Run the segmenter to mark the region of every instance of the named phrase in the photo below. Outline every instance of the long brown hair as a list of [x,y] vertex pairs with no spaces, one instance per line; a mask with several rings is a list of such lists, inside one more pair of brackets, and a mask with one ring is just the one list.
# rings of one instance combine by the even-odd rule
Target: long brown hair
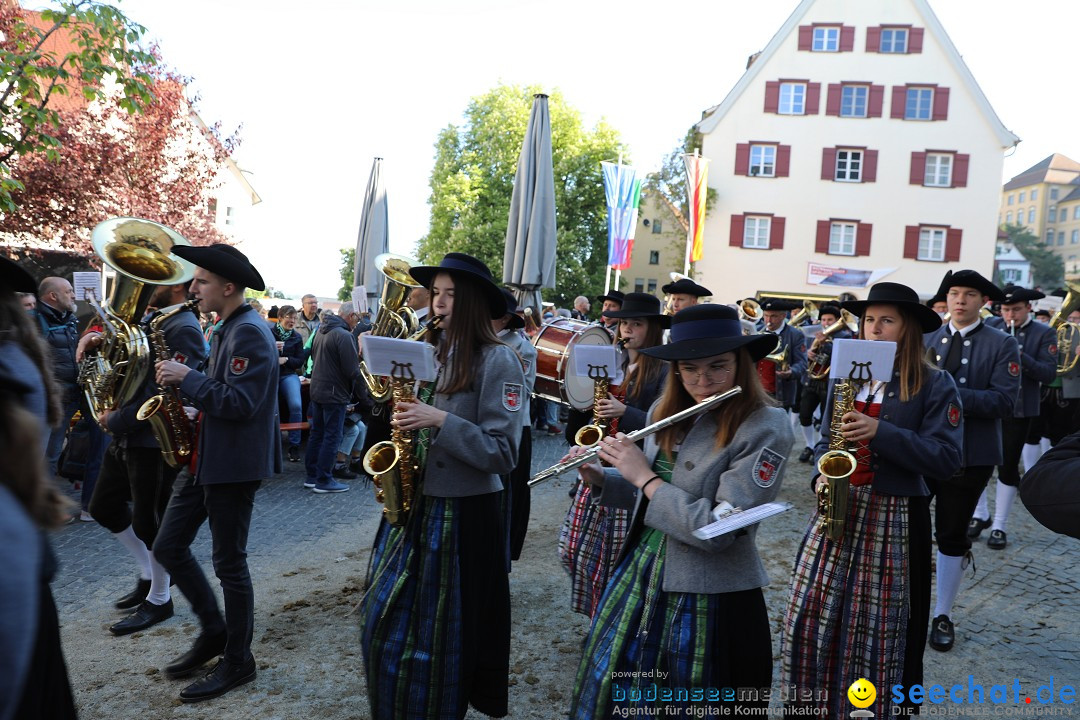
[[[744,346],[735,351],[736,361],[734,384],[741,387],[742,392],[728,400],[712,411],[717,422],[716,442],[715,446],[718,450],[728,444],[741,424],[750,414],[763,407],[776,406],[775,402],[763,390],[756,366]],[[672,362],[663,392],[656,405],[652,420],[656,421],[670,416],[695,404],[695,400],[685,389],[678,371],[677,362]],[[657,442],[662,452],[670,458],[676,445],[690,429],[697,418],[689,418],[657,432]]]
[[[901,402],[906,402],[919,393],[933,368],[927,357],[923,341],[924,335],[918,319],[914,314],[901,305],[890,303],[881,303],[881,305],[895,307],[904,324],[897,343],[896,358],[896,369],[899,373],[900,391],[899,395]],[[859,339],[866,339],[864,324],[860,318]]]
[[53,485],[46,472],[44,458],[39,449],[41,445],[40,420],[34,414],[22,407],[19,398],[8,389],[0,388],[0,457],[4,457],[4,468],[0,473],[0,483],[9,489],[37,525],[46,528],[58,527],[65,521],[70,503]]
[[[629,387],[633,381],[633,389],[626,395],[626,400],[638,400],[645,387],[650,385],[656,381],[662,371],[664,361],[639,352],[633,370],[628,372],[623,383],[624,387]],[[642,348],[649,348],[661,345],[663,341],[663,329],[657,317],[646,317],[647,325]]]
[[10,342],[20,347],[37,369],[42,379],[46,397],[47,422],[51,427],[61,423],[62,403],[61,393],[53,375],[50,349],[35,324],[34,319],[22,306],[14,291],[0,289],[0,342]]
[[[445,365],[452,354],[452,362],[445,366],[447,374],[440,380],[438,391],[447,395],[471,390],[476,367],[479,362],[479,355],[484,345],[502,344],[492,329],[489,303],[479,284],[481,280],[475,280],[467,273],[448,272],[454,283],[452,319],[448,329],[440,328],[427,334],[429,341],[439,349],[439,358]],[[433,316],[434,293],[432,293],[428,314]],[[439,338],[445,335],[445,342],[440,345]]]

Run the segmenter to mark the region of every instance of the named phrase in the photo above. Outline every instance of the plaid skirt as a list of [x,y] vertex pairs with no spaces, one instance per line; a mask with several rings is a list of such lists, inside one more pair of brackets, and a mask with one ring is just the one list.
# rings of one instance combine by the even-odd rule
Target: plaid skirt
[[796,560],[789,603],[784,616],[781,654],[783,682],[816,693],[811,705],[827,708],[828,717],[845,717],[852,708],[846,694],[851,683],[865,677],[878,688],[877,701],[870,709],[878,718],[890,716],[892,704],[888,688],[903,681],[909,614],[909,498],[875,494],[869,485],[851,486],[843,540],[833,543],[816,530],[817,515],[811,518]]
[[414,511],[405,528],[393,528],[383,520],[376,536],[367,591],[360,604],[361,641],[367,675],[367,690],[373,719],[455,720],[465,717],[469,705],[490,716],[506,717],[508,704],[510,608],[502,493],[457,498],[422,497],[422,506]]
[[560,532],[558,548],[561,562],[569,574],[571,583],[571,610],[592,617],[595,613],[624,545],[629,528],[629,511],[599,505],[593,502],[589,483],[580,482]]

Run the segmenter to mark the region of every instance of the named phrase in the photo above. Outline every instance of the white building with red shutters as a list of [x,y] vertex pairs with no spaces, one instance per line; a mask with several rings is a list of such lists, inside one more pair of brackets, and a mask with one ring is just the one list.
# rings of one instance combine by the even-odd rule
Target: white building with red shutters
[[745,73],[721,104],[707,110],[699,124],[703,155],[711,160],[708,183],[718,194],[706,217],[704,257],[697,263],[695,276],[728,301],[766,291],[829,296],[848,290],[865,297],[865,287],[881,279],[908,284],[928,298],[947,269],[974,268],[988,277],[993,273],[1003,154],[1020,140],[1001,123],[926,0],[855,1],[851,0],[803,0],[762,52],[752,58]]

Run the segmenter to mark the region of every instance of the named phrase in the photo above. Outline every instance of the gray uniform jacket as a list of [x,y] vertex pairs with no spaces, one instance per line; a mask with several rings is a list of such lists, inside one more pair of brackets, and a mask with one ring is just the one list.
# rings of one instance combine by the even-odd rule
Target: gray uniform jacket
[[278,396],[278,353],[268,325],[249,305],[243,305],[231,314],[212,337],[209,364],[205,373],[193,370],[181,382],[180,389],[202,413],[197,449],[196,483],[207,484],[260,481],[281,470],[281,444],[279,439]]
[[782,343],[789,348],[788,361],[792,376],[786,380],[778,377],[776,383],[777,388],[776,395],[777,401],[786,406],[794,405],[799,381],[807,369],[806,340],[804,333],[799,329],[791,326],[785,322],[778,335],[782,336]]
[[[202,330],[193,312],[183,311],[165,320],[162,326],[169,355],[166,359],[182,363],[196,370],[201,369],[206,360],[207,350]],[[159,392],[152,369],[140,394],[130,403],[121,407],[109,416],[108,429],[124,447],[158,447],[159,443],[152,431],[148,421],[139,421],[136,416],[143,402]],[[149,323],[157,314],[147,318],[146,329],[149,337]],[[159,359],[154,354],[154,349],[151,343],[152,363]],[[161,315],[174,310],[174,306],[162,310]]]
[[521,330],[517,329],[505,330],[499,335],[499,339],[512,349],[521,359],[524,369],[525,391],[521,416],[523,426],[530,424],[530,413],[531,395],[535,387],[537,350]]
[[[761,408],[751,414],[741,425],[728,445],[719,449],[715,448],[716,414],[724,412],[722,407],[703,416],[691,429],[679,448],[671,482],[657,487],[645,510],[644,523],[665,533],[668,537],[662,589],[670,592],[725,593],[761,587],[768,583],[768,576],[758,556],[755,543],[757,526],[753,526],[745,533],[731,533],[709,540],[699,540],[692,535],[693,531],[712,522],[711,512],[722,500],[744,510],[774,500],[778,493],[786,460],[794,440],[787,414],[778,408]],[[599,504],[640,512],[642,494],[613,469],[606,469],[604,488],[594,488]],[[645,439],[644,452],[652,463],[659,449],[652,435]]]
[[472,389],[450,395],[436,391],[433,405],[449,413],[441,428],[433,428],[426,457],[423,494],[435,497],[460,497],[486,494],[503,490],[500,475],[509,473],[516,465],[521,434],[525,389],[521,363],[510,348],[501,344],[484,346],[473,374]]
[[[1020,384],[1020,357],[1017,342],[1001,331],[981,324],[963,339],[961,365],[954,375],[964,413],[964,454],[963,467],[998,465],[1002,462],[1002,446],[1001,419],[1012,417],[1019,396]],[[940,367],[944,365],[951,340],[950,324],[945,324],[940,329],[925,335],[925,342],[932,362]]]
[[[1057,338],[1055,330],[1029,316],[1028,321],[1015,331],[1014,337],[1018,343],[1021,356],[1021,394],[1015,410],[1015,417],[1022,418],[1037,417],[1040,413],[1041,389],[1042,385],[1051,383],[1057,377]],[[986,325],[1008,332],[1003,320],[998,317],[986,319]]]

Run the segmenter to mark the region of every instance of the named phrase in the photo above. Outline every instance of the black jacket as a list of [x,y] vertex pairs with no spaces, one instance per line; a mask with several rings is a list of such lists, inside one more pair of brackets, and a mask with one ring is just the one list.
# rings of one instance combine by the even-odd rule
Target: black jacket
[[279,378],[288,374],[295,374],[304,363],[304,338],[295,330],[289,332],[288,337],[285,337],[285,332],[279,324],[272,325],[271,331],[275,341],[284,341],[284,347],[279,353],[279,357],[286,357],[287,361],[279,366]]
[[58,382],[64,385],[74,385],[78,377],[78,365],[74,359],[79,339],[78,321],[74,313],[67,311],[59,311],[42,302],[34,312],[45,339],[50,348],[53,361],[54,374]]
[[347,404],[352,402],[355,383],[360,376],[358,352],[358,348],[346,322],[338,316],[325,315],[312,343],[311,354],[313,361],[310,391],[312,401],[327,404]]

